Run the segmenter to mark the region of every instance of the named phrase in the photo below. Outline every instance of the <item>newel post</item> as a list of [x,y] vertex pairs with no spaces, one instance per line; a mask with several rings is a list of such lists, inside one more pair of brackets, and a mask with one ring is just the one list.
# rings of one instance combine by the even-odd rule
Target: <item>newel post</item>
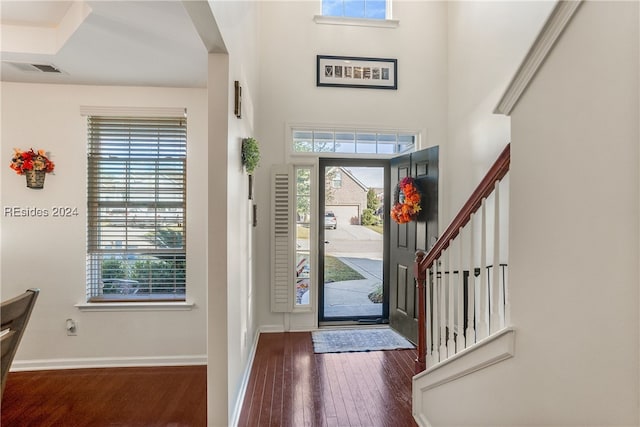
[[425,358],[426,354],[425,342],[426,338],[426,313],[425,306],[426,294],[425,290],[426,274],[426,269],[422,268],[421,264],[426,255],[423,251],[416,252],[416,257],[414,265],[414,276],[416,281],[418,304],[418,325],[417,348],[417,358],[415,362],[415,366],[416,374],[425,370],[426,368]]

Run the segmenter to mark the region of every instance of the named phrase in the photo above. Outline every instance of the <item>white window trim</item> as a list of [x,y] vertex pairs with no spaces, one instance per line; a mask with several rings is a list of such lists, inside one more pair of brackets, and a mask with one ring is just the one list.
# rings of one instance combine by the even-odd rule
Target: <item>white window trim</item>
[[399,27],[399,20],[389,19],[381,19],[359,18],[347,17],[333,16],[315,15],[313,19],[316,24],[337,25],[353,26],[372,27],[395,29]]
[[[75,304],[75,307],[81,311],[106,312],[111,312],[162,311],[189,311],[194,309],[196,302],[186,300],[184,301],[142,301],[138,302],[134,301],[128,302],[86,302]],[[80,115],[84,117],[93,115],[134,117],[138,116],[155,117],[170,117],[186,115],[187,110],[183,107],[134,107],[112,106],[96,106],[80,105]],[[87,126],[86,121],[83,122],[84,130],[83,134],[87,135]],[[187,285],[186,298],[188,299],[189,290]]]

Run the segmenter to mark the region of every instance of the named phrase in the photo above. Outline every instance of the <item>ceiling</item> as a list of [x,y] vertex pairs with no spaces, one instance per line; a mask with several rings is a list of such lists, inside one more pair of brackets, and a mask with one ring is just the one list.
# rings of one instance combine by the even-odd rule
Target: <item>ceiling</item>
[[0,16],[1,80],[12,82],[173,87],[207,87],[207,52],[212,51],[211,47],[205,47],[206,33],[212,31],[218,36],[217,27],[206,1],[159,1],[153,0],[131,1],[56,1],[0,0]]

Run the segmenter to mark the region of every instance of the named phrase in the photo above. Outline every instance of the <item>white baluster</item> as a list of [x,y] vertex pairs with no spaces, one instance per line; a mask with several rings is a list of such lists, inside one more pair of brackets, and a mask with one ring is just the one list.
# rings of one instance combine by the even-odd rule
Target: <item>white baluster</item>
[[467,320],[466,339],[466,345],[469,346],[475,343],[475,280],[474,276],[475,254],[475,250],[474,246],[475,242],[474,231],[474,222],[475,214],[472,214],[469,222],[469,261],[468,268],[469,272],[467,289],[468,295]]
[[433,299],[432,303],[433,307],[433,362],[437,363],[440,361],[438,348],[440,340],[439,304],[440,278],[438,277],[439,271],[438,264],[438,260],[436,260],[433,265],[434,282],[433,289]]
[[480,253],[480,271],[479,306],[477,339],[480,340],[488,336],[487,314],[487,273],[486,268],[487,264],[486,243],[486,198],[482,200],[481,211],[481,230]]
[[440,312],[440,360],[445,360],[448,356],[446,346],[446,330],[447,326],[446,307],[446,294],[447,288],[446,284],[448,278],[446,261],[447,255],[445,250],[441,255],[442,267],[440,273],[441,277],[440,298],[439,306]]
[[493,264],[490,294],[491,301],[490,304],[491,309],[490,318],[490,333],[494,333],[500,330],[504,327],[503,314],[503,309],[500,297],[501,293],[500,278],[500,268],[499,264],[500,256],[500,218],[499,213],[500,209],[499,202],[499,181],[496,181],[494,189],[494,225],[493,248]]
[[448,301],[448,329],[447,352],[447,357],[451,357],[455,354],[456,350],[454,339],[455,321],[454,313],[455,291],[455,284],[454,269],[453,256],[455,251],[453,249],[453,241],[450,239],[446,258],[447,262],[448,280],[447,279]]
[[505,317],[504,321],[506,326],[511,325],[510,317],[511,311],[510,307],[511,307],[510,303],[509,292],[509,272],[508,265],[504,268],[502,276],[503,278],[504,302],[505,306],[504,309]]
[[425,359],[427,363],[427,367],[431,367],[432,350],[432,346],[433,310],[432,302],[429,290],[433,288],[432,280],[434,279],[432,272],[434,269],[430,268],[426,270],[425,285],[425,295],[426,299],[425,303],[426,311],[425,316],[426,346]]
[[464,333],[464,288],[463,247],[464,249],[463,240],[463,230],[462,226],[459,230],[458,241],[458,253],[457,266],[458,270],[457,291],[457,324],[456,349],[456,353],[461,351],[466,347]]

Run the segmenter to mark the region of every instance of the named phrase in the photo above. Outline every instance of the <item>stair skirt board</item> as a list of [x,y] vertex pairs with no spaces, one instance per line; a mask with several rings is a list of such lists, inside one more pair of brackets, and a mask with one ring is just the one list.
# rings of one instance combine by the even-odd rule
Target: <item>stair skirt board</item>
[[459,353],[418,374],[413,377],[413,414],[419,425],[424,426],[431,426],[422,410],[421,396],[424,392],[500,362],[515,357],[515,331],[514,327],[508,327],[480,341]]

